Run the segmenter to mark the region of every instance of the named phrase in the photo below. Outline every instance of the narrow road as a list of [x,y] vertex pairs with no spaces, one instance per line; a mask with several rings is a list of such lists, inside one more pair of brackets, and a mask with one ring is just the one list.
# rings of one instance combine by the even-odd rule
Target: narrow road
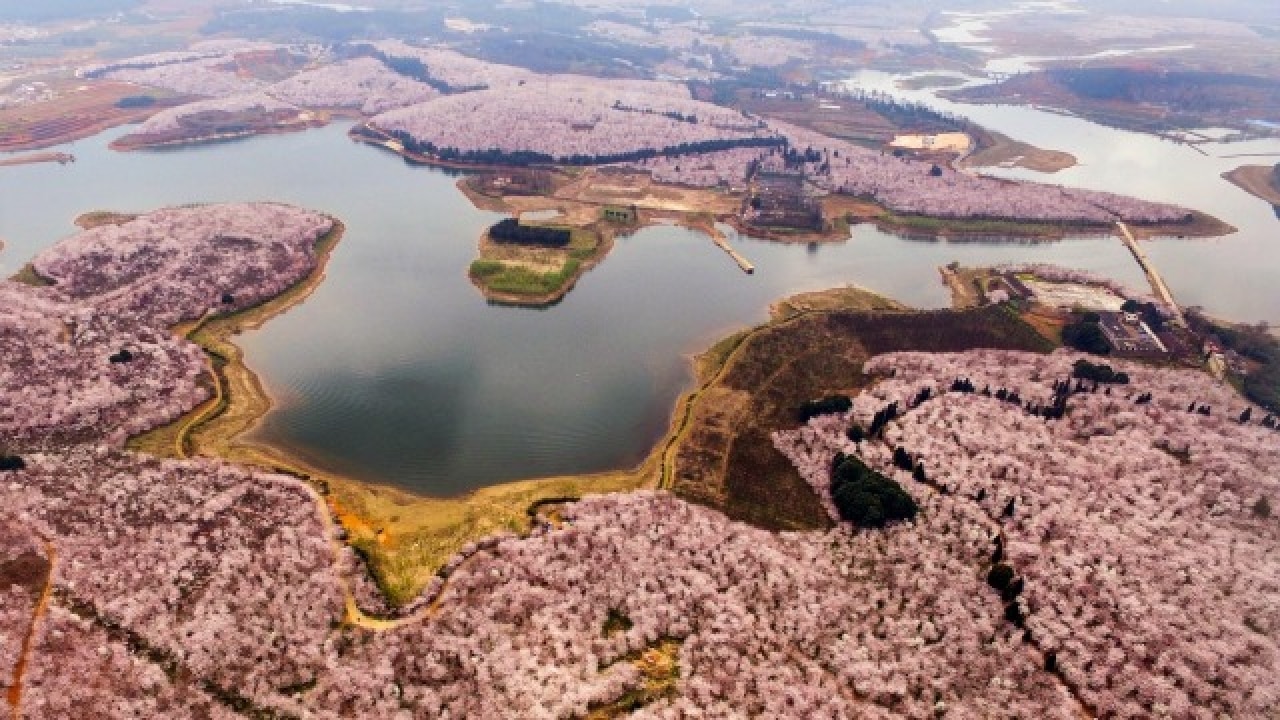
[[14,668],[12,682],[9,688],[7,699],[11,706],[13,720],[21,720],[22,715],[21,704],[23,682],[40,622],[47,609],[53,586],[54,566],[56,559],[56,549],[50,541],[41,538],[49,565],[48,573],[42,590],[33,611],[31,623],[23,640],[19,656]]
[[1166,283],[1140,246],[1125,223],[1117,220],[1116,224],[1120,230],[1124,242],[1146,275],[1151,286],[1157,298],[1169,307],[1173,314],[1175,323],[1181,327],[1188,327],[1185,318]]

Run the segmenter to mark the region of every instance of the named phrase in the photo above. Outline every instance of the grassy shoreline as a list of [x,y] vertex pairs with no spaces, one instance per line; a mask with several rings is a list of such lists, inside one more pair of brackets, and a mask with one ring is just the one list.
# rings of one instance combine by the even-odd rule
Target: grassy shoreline
[[[916,215],[899,215],[886,210],[883,215],[872,219],[877,225],[888,232],[926,234],[933,237],[946,238],[982,238],[994,236],[1030,239],[1058,240],[1063,238],[1117,234],[1114,224],[1052,223],[994,219],[950,219]],[[1147,225],[1129,225],[1142,238],[1164,236],[1191,237],[1217,237],[1235,232],[1236,228],[1210,215],[1193,211],[1192,221],[1181,223],[1163,223]]]
[[[313,271],[286,291],[262,303],[227,315],[209,316],[179,324],[172,331],[201,346],[209,357],[209,381],[213,384],[214,397],[175,421],[129,439],[128,448],[169,457],[182,457],[190,452],[226,457],[247,446],[236,441],[272,408],[273,401],[254,373],[244,365],[241,350],[231,339],[236,335],[260,327],[266,322],[305,300],[323,279],[330,256],[345,232],[345,226],[335,219],[335,226],[316,242],[317,263]],[[110,213],[90,214],[108,218]]]
[[108,146],[109,149],[121,152],[127,152],[223,143],[264,135],[284,134],[322,127],[328,124],[330,117],[318,114],[306,119],[302,119],[282,125],[276,124],[239,131],[198,135],[160,140],[148,140],[143,136],[127,135],[112,141]]
[[25,284],[34,287],[49,287],[55,285],[54,281],[39,274],[36,270],[33,263],[29,262],[21,267],[10,279],[15,282]]
[[[673,488],[689,499],[721,507],[715,496],[702,497],[683,469],[693,454],[718,457],[705,470],[720,478],[745,461],[731,445],[703,452],[706,432],[721,414],[735,426],[754,399],[721,383],[745,349],[757,340],[769,343],[779,325],[854,309],[866,312],[903,311],[902,307],[865,291],[846,288],[779,301],[768,323],[733,334],[694,359],[697,375],[694,388],[677,398],[665,433],[636,467],[591,474],[535,478],[489,486],[459,497],[430,497],[323,469],[295,452],[253,439],[253,432],[274,402],[256,374],[246,364],[233,336],[257,327],[306,299],[323,279],[327,263],[345,228],[335,220],[335,228],[317,243],[317,266],[311,274],[276,298],[231,315],[205,318],[174,329],[206,349],[214,397],[179,420],[130,440],[129,448],[168,457],[201,454],[300,477],[319,489],[331,514],[345,529],[348,543],[366,558],[377,582],[392,605],[402,605],[414,599],[444,564],[466,544],[499,532],[525,533],[532,527],[531,510],[546,500],[655,487]],[[598,210],[593,203],[544,198],[580,229]],[[594,262],[604,258],[612,244],[612,228],[603,228]],[[625,229],[642,227],[671,213],[646,210],[637,223]],[[119,220],[110,214],[89,214],[84,222]],[[745,426],[758,435],[769,428],[750,422]],[[685,211],[676,218],[710,221]],[[726,508],[742,514],[744,499]],[[506,202],[485,196],[489,204]],[[579,274],[594,265],[583,262]],[[712,479],[710,492],[720,493]]]
[[[231,315],[203,318],[173,329],[202,346],[208,355],[213,397],[174,422],[130,439],[128,449],[166,457],[211,456],[305,479],[320,491],[330,512],[347,533],[348,543],[367,558],[375,579],[393,606],[413,600],[444,564],[466,544],[501,531],[528,533],[532,524],[532,510],[545,501],[603,493],[669,486],[676,456],[695,422],[699,407],[715,400],[702,395],[724,372],[742,343],[774,322],[732,335],[693,359],[697,373],[696,387],[677,398],[665,433],[636,467],[591,474],[534,478],[485,487],[459,497],[429,497],[321,469],[295,453],[255,440],[251,433],[274,403],[257,376],[246,364],[233,336],[258,327],[306,299],[322,280],[330,254],[343,233],[340,224],[316,245],[319,261],[314,272],[278,297]],[[824,300],[825,293],[809,294],[785,312],[775,312],[775,320],[865,302],[869,294],[843,288]]]

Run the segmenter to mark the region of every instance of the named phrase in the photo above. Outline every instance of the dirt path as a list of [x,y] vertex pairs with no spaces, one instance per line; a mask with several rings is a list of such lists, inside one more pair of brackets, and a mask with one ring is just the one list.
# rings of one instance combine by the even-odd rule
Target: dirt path
[[1043,173],[1054,173],[1077,165],[1077,159],[1070,153],[1036,147],[1027,143],[1014,140],[999,133],[988,132],[992,142],[990,146],[973,150],[957,161],[956,166],[962,169],[970,169],[994,167],[1019,167]]
[[56,559],[56,548],[48,541],[41,538],[48,562],[48,569],[45,582],[33,613],[31,623],[24,638],[8,692],[7,699],[12,709],[12,720],[21,720],[21,706],[22,686],[39,623],[47,609],[53,587],[53,570]]
[[977,307],[982,304],[982,299],[975,284],[976,274],[972,269],[962,268],[954,268],[943,266],[938,269],[943,281],[951,291],[952,297],[952,309],[963,309]]

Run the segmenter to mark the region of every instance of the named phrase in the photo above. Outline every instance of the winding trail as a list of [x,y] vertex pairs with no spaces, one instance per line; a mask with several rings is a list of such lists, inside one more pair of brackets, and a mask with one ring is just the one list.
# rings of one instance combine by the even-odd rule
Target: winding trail
[[[216,417],[225,406],[226,398],[223,379],[213,363],[213,358],[208,348],[204,348],[208,364],[207,369],[214,386],[214,397],[205,403],[204,407],[183,422],[175,435],[175,457],[187,460],[190,456],[189,434],[198,426]],[[214,310],[209,310],[182,335],[189,341],[195,342],[194,335],[214,314]]]
[[671,490],[674,475],[676,455],[691,426],[694,410],[703,393],[717,384],[727,373],[734,364],[739,356],[755,337],[761,333],[789,325],[807,316],[819,314],[829,314],[836,311],[825,309],[804,309],[784,318],[771,320],[751,328],[743,333],[732,350],[727,354],[714,374],[695,389],[680,399],[677,412],[680,416],[678,424],[670,434],[663,449],[657,488]]
[[18,659],[15,664],[12,678],[7,695],[7,699],[12,709],[12,720],[21,720],[22,716],[21,705],[23,680],[26,672],[39,623],[47,609],[53,589],[54,567],[56,560],[56,549],[50,541],[41,537],[48,562],[48,569],[44,586],[35,607],[30,625],[24,638]]
[[[324,497],[309,486],[308,490],[316,506],[316,512],[321,521],[332,552],[333,565],[344,604],[343,623],[364,629],[378,631],[390,630],[425,618],[436,603],[432,603],[422,610],[403,618],[385,619],[366,613],[360,608],[347,577],[340,570],[346,546],[336,529],[332,509]],[[214,396],[197,412],[184,421],[175,435],[174,444],[175,455],[181,460],[192,457],[190,435],[197,427],[213,420],[225,410],[227,403],[228,391],[225,387],[226,381],[215,365],[215,358],[210,348],[204,347],[208,364],[207,369],[213,385]],[[204,323],[215,314],[211,310],[182,335],[187,339],[196,343],[194,336]]]

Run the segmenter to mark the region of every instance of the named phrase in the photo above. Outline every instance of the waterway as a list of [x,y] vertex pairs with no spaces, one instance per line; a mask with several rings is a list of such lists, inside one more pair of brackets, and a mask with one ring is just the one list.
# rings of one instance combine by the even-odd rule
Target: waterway
[[[1051,243],[934,241],[901,238],[860,225],[843,244],[782,245],[740,236],[730,240],[758,269],[748,277],[706,237],[678,227],[654,227],[618,241],[615,251],[558,305],[541,311],[488,305],[464,276],[481,231],[499,216],[474,209],[444,171],[408,165],[381,150],[349,142],[342,126],[193,148],[122,154],[105,147],[122,129],[54,149],[76,154],[76,164],[0,168],[0,274],[10,275],[39,250],[74,232],[73,217],[96,208],[135,212],[190,202],[279,200],[333,213],[349,227],[318,290],[308,301],[241,339],[249,365],[259,372],[278,403],[259,434],[328,468],[426,493],[453,494],[515,478],[610,469],[637,462],[664,430],[675,399],[692,381],[687,357],[729,331],[765,320],[769,302],[798,291],[856,283],[919,307],[943,307],[949,299],[936,268],[949,263],[1049,262],[1099,272],[1141,289],[1144,279],[1118,238],[1083,238]],[[1148,250],[1181,300],[1244,320],[1280,320],[1280,254],[1274,251],[1277,222],[1267,205],[1216,179],[1219,167],[1189,149],[1030,109],[964,107],[966,113],[1015,138],[1073,152],[1085,162],[1052,179],[1192,205],[1242,227],[1237,235],[1213,241],[1158,241]],[[892,84],[892,78],[867,75],[860,80]]]

